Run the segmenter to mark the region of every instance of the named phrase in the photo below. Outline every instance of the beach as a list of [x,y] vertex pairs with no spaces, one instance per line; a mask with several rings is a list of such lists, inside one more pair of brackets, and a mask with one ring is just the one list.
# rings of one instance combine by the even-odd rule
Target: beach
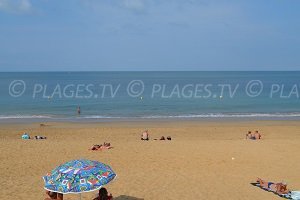
[[[42,177],[57,166],[68,161],[82,158],[100,161],[110,165],[117,174],[117,179],[105,186],[117,200],[151,199],[203,199],[212,200],[227,199],[236,200],[241,199],[245,200],[262,199],[266,200],[281,199],[277,196],[251,185],[258,177],[275,182],[286,181],[291,190],[300,190],[300,156],[299,152],[300,140],[300,125],[299,121],[194,121],[183,120],[157,121],[134,121],[87,123],[47,122],[45,126],[40,127],[40,123],[6,123],[0,125],[0,178],[0,195],[1,199],[42,199],[46,198]],[[87,150],[94,144],[100,144],[104,142],[110,142],[113,148],[108,150],[92,151]],[[248,130],[261,132],[263,140],[245,140],[245,135]],[[48,140],[22,140],[21,135],[25,132],[29,133],[31,137],[37,135],[46,136]],[[147,128],[150,132],[150,141],[140,141],[141,132]],[[96,192],[84,193],[82,199],[92,199],[96,196]],[[172,136],[172,141],[153,140],[162,136]],[[78,195],[65,195],[64,199],[78,199]]]

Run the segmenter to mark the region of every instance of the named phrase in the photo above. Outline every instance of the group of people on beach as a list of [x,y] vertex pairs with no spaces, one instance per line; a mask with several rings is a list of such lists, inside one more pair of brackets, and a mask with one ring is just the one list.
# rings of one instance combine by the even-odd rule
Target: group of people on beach
[[262,137],[260,133],[256,130],[253,134],[251,131],[247,131],[249,132],[246,134],[246,139],[257,140],[261,139]]
[[[148,130],[144,130],[146,131],[143,131],[141,136],[141,140],[146,141],[150,140],[150,138]],[[159,140],[172,140],[171,136],[166,136],[168,137],[162,136],[161,137]],[[158,139],[153,139],[156,140]]]
[[[105,188],[101,188],[99,191],[99,192],[96,198],[92,199],[95,200],[112,200],[113,198],[112,194],[108,193],[107,189]],[[46,194],[48,197],[44,199],[46,200],[63,200],[63,194],[49,191],[46,191]]]
[[[253,183],[254,185],[259,187],[267,191],[272,192],[280,196],[285,197],[289,197],[294,194],[287,187],[287,183],[283,182],[276,183],[264,180],[260,178],[257,178],[256,183]],[[96,198],[92,199],[95,200],[111,200],[113,199],[112,194],[109,194],[105,188],[101,188]],[[47,191],[46,193],[48,197],[44,200],[52,200],[54,199],[59,200],[63,200],[63,194]],[[108,149],[112,148],[111,144],[109,143],[103,142],[105,143],[99,145],[99,144],[94,145],[88,150],[98,151],[96,150]],[[246,135],[246,139],[255,140],[259,140],[262,138],[261,134],[257,131],[256,130],[253,134],[250,130]],[[141,140],[147,141],[151,139],[150,138],[148,130],[146,130],[142,132],[141,136]],[[166,139],[163,135],[159,140],[171,140],[170,136],[166,137]],[[153,139],[156,140],[158,139]]]
[[[106,189],[107,188],[101,188],[99,191],[98,196],[92,200],[111,200],[113,199],[112,194],[109,194]],[[46,190],[46,194],[48,197],[44,199],[47,200],[63,200],[63,194],[55,192],[47,191]],[[110,143],[109,143],[104,142],[103,144],[96,144],[92,146],[92,147],[88,149],[94,151],[100,150],[113,148],[112,147]],[[145,140],[147,141],[150,139],[148,130],[145,130],[143,133],[142,131],[141,140]],[[159,140],[171,140],[171,137],[169,136],[165,138],[163,135]],[[154,140],[156,140],[155,138]]]

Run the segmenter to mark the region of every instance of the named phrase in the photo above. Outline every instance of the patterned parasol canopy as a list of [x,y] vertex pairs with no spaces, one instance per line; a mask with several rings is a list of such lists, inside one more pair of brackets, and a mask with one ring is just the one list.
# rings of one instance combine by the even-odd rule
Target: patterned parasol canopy
[[43,177],[45,184],[44,188],[49,191],[61,193],[63,194],[88,192],[100,189],[104,185],[108,184],[111,181],[117,176],[110,166],[100,162],[82,159],[70,161],[57,167],[45,176]]

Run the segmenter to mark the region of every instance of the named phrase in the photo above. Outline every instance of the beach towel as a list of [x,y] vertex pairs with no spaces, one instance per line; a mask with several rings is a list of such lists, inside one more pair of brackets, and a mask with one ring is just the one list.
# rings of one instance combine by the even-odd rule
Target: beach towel
[[300,191],[291,191],[290,193],[282,195],[280,195],[276,193],[275,193],[272,191],[265,188],[262,188],[259,183],[250,183],[254,186],[259,187],[259,188],[269,192],[271,192],[283,198],[287,199],[296,200],[300,200]]
[[295,200],[300,200],[300,191],[291,191],[289,194],[283,195],[285,198]]

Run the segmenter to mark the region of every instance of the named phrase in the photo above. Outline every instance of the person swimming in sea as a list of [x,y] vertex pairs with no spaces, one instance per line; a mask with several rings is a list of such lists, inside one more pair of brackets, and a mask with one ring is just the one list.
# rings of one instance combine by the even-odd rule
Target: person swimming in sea
[[77,114],[80,115],[81,113],[81,109],[79,105],[77,109]]

